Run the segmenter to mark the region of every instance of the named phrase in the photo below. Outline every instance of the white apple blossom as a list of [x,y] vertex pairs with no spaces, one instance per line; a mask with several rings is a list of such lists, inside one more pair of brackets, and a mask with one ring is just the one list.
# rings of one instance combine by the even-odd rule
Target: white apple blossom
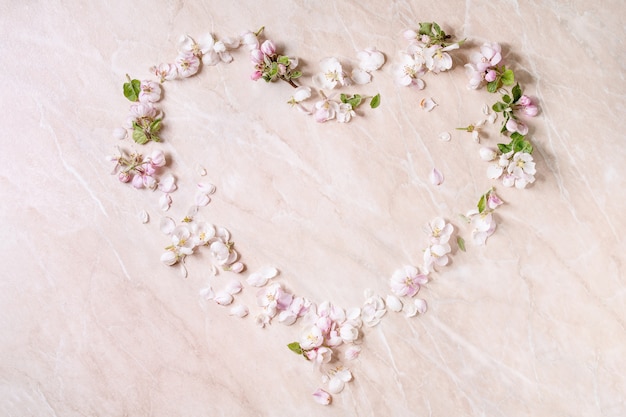
[[322,60],[320,64],[322,72],[313,76],[313,82],[319,89],[333,89],[338,85],[345,85],[346,81],[344,72],[341,64],[337,58],[331,57]]
[[369,327],[372,327],[378,324],[386,312],[384,300],[378,295],[367,295],[370,294],[370,291],[366,291],[366,295],[367,298],[361,310],[361,316],[363,323]]
[[426,274],[421,274],[417,268],[413,266],[407,265],[395,271],[392,275],[390,282],[390,286],[393,293],[399,296],[404,297],[404,296],[413,297],[419,292],[420,286],[428,282],[428,278]]
[[340,392],[344,389],[346,382],[352,381],[352,375],[350,371],[342,367],[339,367],[335,369],[330,371],[330,375],[328,383],[328,389],[330,393],[336,394]]

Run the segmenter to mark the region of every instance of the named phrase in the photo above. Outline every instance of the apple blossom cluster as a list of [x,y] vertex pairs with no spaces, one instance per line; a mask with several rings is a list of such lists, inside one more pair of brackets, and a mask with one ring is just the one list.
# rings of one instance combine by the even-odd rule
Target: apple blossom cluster
[[261,27],[257,32],[246,31],[242,37],[243,41],[250,51],[250,58],[254,66],[254,71],[249,78],[256,81],[262,78],[267,82],[272,82],[278,80],[282,80],[288,83],[294,88],[298,87],[293,80],[302,76],[301,71],[296,70],[298,63],[298,59],[294,57],[290,57],[278,54],[276,46],[274,42],[270,40],[266,40],[260,43],[259,38],[265,27]]
[[521,189],[534,182],[536,172],[535,163],[531,154],[527,152],[511,150],[505,153],[488,148],[482,148],[480,151],[481,158],[486,161],[492,162],[487,170],[487,176],[492,179],[497,179],[502,178],[503,185],[507,187],[514,187]]
[[458,49],[464,41],[450,42],[451,36],[446,34],[436,22],[420,23],[419,29],[415,30],[409,29],[404,31],[403,36],[409,43],[406,49],[400,52],[400,62],[394,68],[395,79],[401,86],[414,86],[420,89],[424,88],[425,84],[421,77],[430,72],[437,74],[451,69],[453,64],[452,58],[448,52]]
[[179,39],[178,50],[178,56],[173,63],[161,63],[150,68],[150,70],[162,83],[167,80],[171,80],[187,78],[194,75],[199,71],[201,64],[210,66],[214,66],[221,62],[230,63],[233,59],[232,55],[229,50],[237,49],[241,43],[241,38],[237,37],[227,37],[221,40],[216,40],[212,34],[208,33],[199,37],[197,41],[188,35],[184,35]]
[[145,157],[137,153],[128,153],[120,148],[120,154],[117,156],[112,156],[108,158],[116,164],[112,173],[117,175],[119,181],[123,183],[130,183],[134,187],[138,189],[146,188],[153,190],[158,189],[165,193],[171,193],[177,189],[175,177],[171,174],[160,175],[161,168],[166,165],[166,160],[162,150],[154,150],[150,155]]
[[160,257],[161,262],[168,266],[172,266],[181,263],[183,276],[187,276],[184,264],[185,257],[191,255],[203,247],[207,247],[217,264],[224,270],[238,273],[243,271],[245,267],[239,260],[239,254],[234,248],[234,244],[230,238],[230,232],[222,227],[217,227],[207,222],[194,220],[193,214],[198,210],[195,206],[179,225],[170,217],[162,218],[159,229],[170,238],[170,244],[165,248],[165,252]]
[[493,188],[481,196],[477,205],[477,209],[470,210],[464,217],[467,223],[469,223],[472,227],[472,233],[471,231],[472,241],[477,245],[484,245],[488,237],[490,237],[495,232],[496,224],[493,214],[496,208],[503,204],[503,202],[496,194]]
[[[129,112],[130,113],[126,121],[125,128],[132,130],[132,137],[135,142],[139,144],[144,144],[150,141],[158,142],[161,140],[158,135],[161,128],[162,112],[155,106],[161,97],[161,88],[158,83],[148,80],[140,81],[136,79],[131,79],[127,76],[128,81],[123,86],[123,91],[126,98],[132,102]],[[121,132],[116,134],[121,139],[125,138],[127,133],[124,128]]]

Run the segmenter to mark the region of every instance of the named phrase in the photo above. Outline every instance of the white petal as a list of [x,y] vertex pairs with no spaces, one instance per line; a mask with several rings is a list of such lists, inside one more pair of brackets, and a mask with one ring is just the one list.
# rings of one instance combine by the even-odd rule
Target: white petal
[[490,107],[485,103],[482,108],[482,110],[483,114],[488,115],[490,114]]
[[278,270],[273,267],[265,267],[254,273],[250,274],[246,281],[250,286],[260,287],[265,286],[269,279],[274,278],[278,274]]
[[229,294],[233,295],[238,293],[242,291],[242,285],[240,281],[238,280],[231,280],[227,285],[225,289]]
[[239,262],[236,262],[231,265],[230,266],[230,271],[231,271],[235,273],[239,273],[243,271],[244,267],[245,267],[243,263]]
[[207,170],[204,168],[200,168],[198,172],[199,175],[202,176],[206,176],[207,174]]
[[403,304],[399,298],[393,295],[387,295],[385,300],[387,307],[391,310],[395,312],[400,312],[402,309]]
[[210,203],[211,199],[207,194],[200,192],[198,192],[195,196],[195,202],[196,206],[201,207],[207,206]]
[[351,346],[345,351],[344,356],[346,360],[352,360],[356,359],[360,355],[361,349],[360,347],[356,346]]
[[493,149],[486,147],[484,147],[479,150],[480,158],[484,161],[491,161],[495,159],[497,155],[497,153]]
[[414,303],[419,313],[422,314],[426,313],[426,312],[428,308],[426,301],[418,298],[414,300]]
[[149,216],[146,210],[141,210],[139,213],[139,218],[142,223],[144,223],[144,224],[149,222]]
[[446,132],[442,132],[441,134],[440,132],[439,138],[441,141],[445,141],[446,142],[451,140],[451,136],[450,133]]
[[113,137],[116,139],[121,140],[125,139],[127,135],[127,131],[126,129],[122,127],[118,127],[113,130]]
[[407,318],[408,317],[412,317],[416,315],[417,313],[417,308],[415,304],[413,303],[405,303],[403,307],[403,310]]
[[214,193],[216,189],[215,185],[208,183],[198,183],[197,186],[199,191],[206,194],[212,194]]
[[329,393],[321,389],[317,389],[313,394],[314,400],[318,403],[322,405],[327,405],[331,402],[332,398]]
[[176,190],[177,188],[175,181],[175,177],[171,174],[167,174],[163,176],[159,179],[158,189],[165,193],[170,193]]
[[502,175],[503,171],[503,167],[500,166],[496,164],[490,164],[490,165],[487,170],[487,177],[491,179],[496,179],[500,177]]
[[444,180],[443,174],[437,169],[435,168],[434,167],[429,176],[430,181],[433,185],[437,186],[442,184]]
[[230,315],[242,318],[248,315],[249,313],[249,309],[244,305],[235,305],[230,309],[229,314]]
[[223,306],[228,305],[232,303],[234,299],[232,295],[223,289],[222,291],[218,291],[215,295],[214,299],[216,303]]
[[362,84],[367,84],[371,82],[371,75],[367,72],[361,69],[356,68],[351,72],[351,77],[355,84],[364,85]]
[[171,266],[177,263],[178,262],[178,258],[174,252],[168,250],[162,254],[160,258],[161,262],[165,264],[166,265]]
[[335,394],[339,393],[344,389],[345,383],[345,382],[338,378],[334,377],[330,379],[328,386],[328,391],[331,393]]
[[160,229],[164,234],[169,235],[173,232],[176,226],[175,221],[171,218],[169,217],[165,217],[161,219],[160,224]]
[[213,299],[215,295],[212,288],[210,286],[201,290],[199,293],[200,296],[208,300]]
[[432,111],[437,105],[432,98],[428,98],[426,99],[422,99],[420,103],[420,107],[424,110],[428,112]]
[[162,211],[166,211],[170,208],[172,203],[172,199],[170,195],[166,193],[161,196],[159,200],[159,204],[160,208]]

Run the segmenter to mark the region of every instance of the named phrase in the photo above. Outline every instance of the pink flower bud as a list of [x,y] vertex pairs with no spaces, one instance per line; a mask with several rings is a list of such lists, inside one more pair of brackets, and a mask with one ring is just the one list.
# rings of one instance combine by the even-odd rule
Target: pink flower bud
[[485,79],[487,82],[491,82],[496,80],[497,74],[495,70],[489,70],[485,75]]
[[144,187],[143,179],[141,175],[134,175],[131,182],[132,186],[138,189],[140,189]]
[[526,116],[535,117],[538,113],[538,108],[536,105],[532,104],[525,106],[523,109],[524,114],[528,115]]
[[250,75],[250,78],[254,81],[255,81],[262,77],[262,72],[258,70],[256,71]]
[[276,48],[273,42],[269,40],[267,40],[263,42],[261,46],[261,50],[265,55],[269,56],[273,56],[276,52]]
[[264,59],[264,55],[263,52],[259,49],[252,49],[250,53],[251,59],[253,63],[258,64],[263,63]]
[[286,73],[286,66],[282,64],[278,64],[278,73],[281,75],[285,75]]
[[121,172],[118,174],[118,178],[120,182],[125,183],[129,182],[131,177],[129,173],[127,172]]
[[518,103],[518,104],[525,107],[533,104],[532,99],[526,95],[523,95],[519,98]]

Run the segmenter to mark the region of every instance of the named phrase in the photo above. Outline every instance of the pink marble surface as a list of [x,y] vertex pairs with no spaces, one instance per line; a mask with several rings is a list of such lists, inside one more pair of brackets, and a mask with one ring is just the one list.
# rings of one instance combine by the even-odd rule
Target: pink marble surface
[[[622,125],[625,107],[623,2],[578,1],[298,2],[181,2],[63,2],[5,2],[0,6],[2,135],[0,174],[2,279],[0,283],[0,416],[626,416],[626,296],[624,277],[624,151]],[[435,216],[445,216],[468,241],[469,230],[456,216],[475,206],[478,197],[494,184],[506,204],[498,209],[499,228],[483,248],[468,244],[467,253],[454,250],[453,261],[419,292],[429,305],[428,313],[411,319],[390,311],[377,327],[363,328],[360,358],[348,364],[355,377],[327,408],[315,403],[310,394],[322,384],[320,372],[284,346],[300,337],[302,326],[274,324],[264,329],[256,325],[255,289],[246,288],[237,299],[252,311],[245,319],[228,316],[228,309],[201,298],[198,292],[209,284],[216,288],[269,264],[281,270],[276,280],[298,295],[347,307],[362,305],[366,287],[385,297],[392,272],[404,264],[421,265],[426,239],[422,227]],[[362,110],[350,124],[319,124],[285,104],[292,92],[288,85],[249,81],[251,65],[244,49],[234,51],[234,63],[203,68],[195,78],[167,84],[162,105],[165,115],[164,143],[141,146],[112,138],[112,131],[125,121],[129,104],[120,92],[126,75],[148,79],[150,65],[174,60],[180,34],[232,36],[261,26],[286,54],[300,56],[307,83],[323,57],[334,56],[354,66],[357,50],[374,46],[386,54],[387,63],[361,91],[365,94],[381,93],[381,108]],[[478,149],[466,133],[454,130],[482,118],[481,106],[494,100],[485,92],[468,91],[462,66],[472,49],[486,41],[500,41],[526,92],[540,101],[541,114],[531,122],[538,173],[536,183],[524,190],[507,189],[486,177]],[[169,239],[158,231],[163,216],[181,218],[192,204],[197,181],[210,181],[218,187],[210,205],[199,210],[204,219],[229,229],[248,269],[242,274],[211,274],[211,257],[205,254],[188,258],[188,278],[158,261]],[[469,40],[449,73],[427,76],[425,91],[395,86],[391,67],[405,44],[400,32],[422,21],[438,21],[446,31]],[[164,149],[179,185],[167,214],[158,208],[159,192],[138,191],[109,175],[113,165],[105,158],[119,147],[145,152]],[[445,182],[436,188],[427,179],[433,166],[443,171]],[[440,105],[429,114],[419,109],[419,100],[430,96]],[[497,144],[497,126],[482,143]],[[151,221],[143,225],[137,213],[147,210]],[[437,139],[444,130],[453,134],[450,143]]]

